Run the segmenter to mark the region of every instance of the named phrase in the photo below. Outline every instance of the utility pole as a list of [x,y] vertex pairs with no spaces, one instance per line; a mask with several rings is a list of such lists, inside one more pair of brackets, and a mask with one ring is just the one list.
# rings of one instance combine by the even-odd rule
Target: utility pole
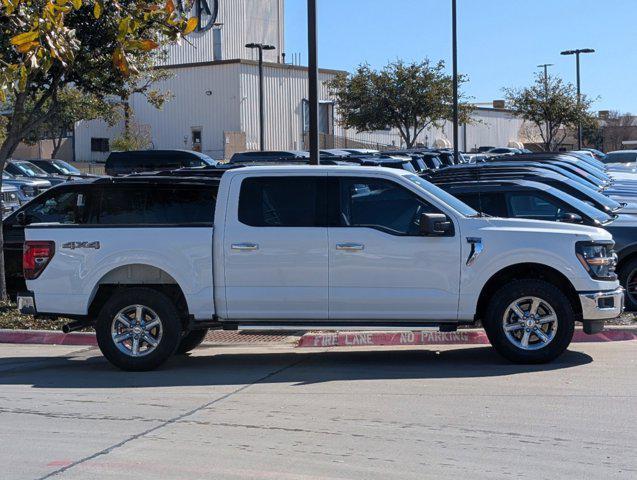
[[267,45],[260,43],[250,43],[245,45],[246,48],[258,50],[258,60],[259,82],[259,98],[260,138],[259,142],[261,151],[265,151],[265,118],[264,95],[264,83],[263,60],[263,50],[273,50],[276,48],[271,45]]
[[[538,66],[538,68],[543,68],[544,72],[544,80],[545,100],[548,104],[549,91],[548,84],[549,77],[548,79],[548,67],[553,66],[553,64],[543,64]],[[546,122],[546,130],[547,150],[550,150],[549,139],[550,135],[549,131],[550,127],[548,119]]]
[[[569,50],[561,52],[561,55],[576,55],[576,70],[577,86],[577,90],[578,106],[581,102],[581,87],[580,64],[580,56],[583,52],[584,54],[591,53],[595,53],[595,49],[578,49],[574,50]],[[578,149],[581,150],[583,142],[582,124],[580,119],[578,126]]]
[[309,91],[309,143],[310,165],[320,165],[319,144],[319,108],[318,75],[318,45],[317,22],[317,0],[307,0],[308,12],[308,42],[309,62],[308,69]]
[[457,42],[457,0],[452,0],[452,52],[453,74],[453,130],[454,152],[454,161],[459,164],[459,107],[458,92],[459,88],[458,73]]

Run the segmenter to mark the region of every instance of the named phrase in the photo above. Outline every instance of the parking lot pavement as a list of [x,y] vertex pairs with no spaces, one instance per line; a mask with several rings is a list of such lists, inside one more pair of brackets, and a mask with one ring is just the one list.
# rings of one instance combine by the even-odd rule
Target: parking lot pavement
[[266,346],[199,349],[192,357],[175,358],[163,370],[144,374],[115,371],[92,348],[0,345],[0,476],[3,480],[47,478],[74,479],[317,479],[528,478],[637,478],[637,408],[636,341],[604,344],[579,344],[553,364],[542,366],[515,366],[502,361],[489,347],[463,347],[324,350]]

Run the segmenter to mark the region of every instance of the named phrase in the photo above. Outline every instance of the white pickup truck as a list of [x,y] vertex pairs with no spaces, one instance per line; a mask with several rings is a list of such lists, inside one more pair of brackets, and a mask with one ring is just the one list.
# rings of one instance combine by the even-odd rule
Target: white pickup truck
[[63,202],[51,193],[46,205],[61,215],[60,223],[34,224],[26,227],[23,266],[28,291],[18,296],[21,313],[74,319],[66,331],[94,325],[102,353],[115,365],[126,370],[153,370],[174,354],[197,347],[209,328],[286,330],[417,329],[433,327],[446,331],[481,321],[495,349],[511,361],[533,363],[550,361],[562,353],[572,340],[575,322],[583,322],[586,333],[601,331],[605,320],[621,314],[624,295],[614,273],[613,237],[602,229],[577,225],[481,216],[468,206],[412,173],[381,168],[349,167],[272,166],[230,170],[219,179],[142,177],[107,179],[66,187]]

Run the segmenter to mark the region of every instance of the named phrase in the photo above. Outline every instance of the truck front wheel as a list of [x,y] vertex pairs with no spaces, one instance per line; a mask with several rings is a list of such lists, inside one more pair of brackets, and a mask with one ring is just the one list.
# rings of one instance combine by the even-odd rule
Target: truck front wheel
[[158,367],[174,354],[181,339],[182,327],[178,311],[173,302],[165,295],[155,290],[146,288],[129,288],[115,293],[106,303],[100,311],[96,325],[96,332],[98,344],[103,355],[114,365],[123,370],[130,371],[149,371]]
[[541,280],[530,279],[512,282],[499,289],[492,297],[483,322],[488,338],[495,349],[503,356],[513,362],[532,364],[549,362],[555,359],[565,351],[571,342],[574,333],[575,315],[569,299],[556,286]]

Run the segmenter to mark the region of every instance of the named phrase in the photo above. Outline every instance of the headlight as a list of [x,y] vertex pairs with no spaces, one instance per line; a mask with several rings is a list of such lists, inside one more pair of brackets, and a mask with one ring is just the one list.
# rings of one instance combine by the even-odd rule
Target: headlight
[[616,280],[615,267],[617,263],[617,256],[613,250],[614,242],[578,242],[576,245],[576,255],[583,266],[594,280]]
[[28,185],[21,185],[20,188],[23,193],[27,196],[32,197],[36,195],[37,191],[35,187]]

